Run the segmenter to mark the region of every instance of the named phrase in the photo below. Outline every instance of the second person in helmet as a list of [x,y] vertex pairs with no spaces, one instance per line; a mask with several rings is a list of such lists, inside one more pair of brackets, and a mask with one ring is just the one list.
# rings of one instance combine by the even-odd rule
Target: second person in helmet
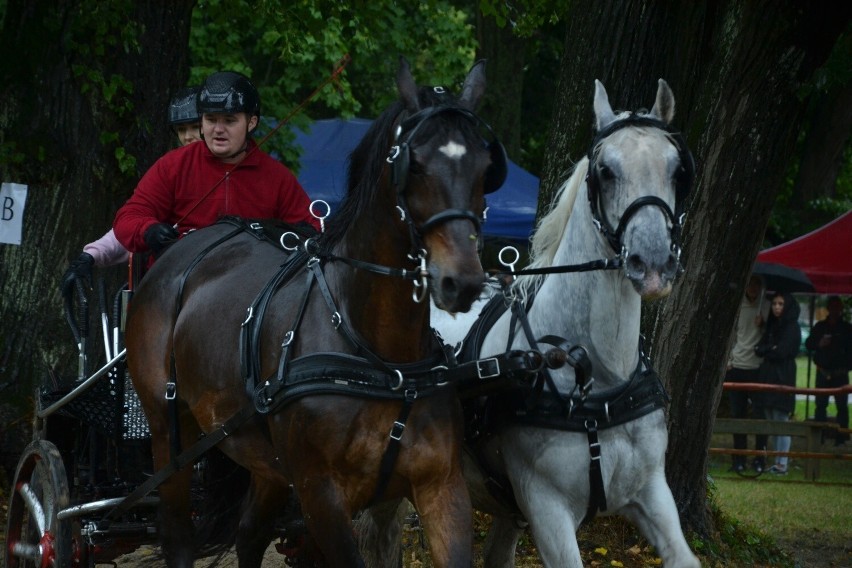
[[233,72],[218,72],[208,77],[200,88],[197,99],[197,109],[201,116],[201,131],[204,144],[191,144],[170,152],[158,160],[140,180],[133,195],[118,211],[114,223],[115,236],[131,252],[151,251],[156,255],[186,232],[212,225],[222,216],[233,215],[248,218],[275,218],[293,224],[304,222],[318,228],[318,222],[309,214],[310,200],[292,173],[284,166],[259,149],[249,135],[259,123],[260,99],[257,90],[246,76]]
[[169,108],[169,122],[181,145],[183,146],[193,142],[201,140],[200,130],[199,126],[200,116],[196,106],[199,87],[195,86],[180,90],[171,101]]

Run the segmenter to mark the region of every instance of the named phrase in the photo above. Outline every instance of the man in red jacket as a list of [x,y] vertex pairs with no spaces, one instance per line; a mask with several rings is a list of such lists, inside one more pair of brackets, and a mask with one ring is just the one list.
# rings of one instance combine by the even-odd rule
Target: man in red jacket
[[143,176],[131,197],[117,212],[113,227],[118,241],[131,252],[151,251],[156,256],[184,233],[214,224],[221,216],[232,215],[248,218],[272,218],[295,224],[305,222],[319,228],[318,222],[309,214],[310,200],[292,173],[284,166],[259,149],[249,136],[259,122],[260,100],[258,92],[247,77],[235,72],[220,72],[209,75],[198,93],[197,107],[202,116],[201,125],[203,144],[191,144],[171,151],[157,161]]

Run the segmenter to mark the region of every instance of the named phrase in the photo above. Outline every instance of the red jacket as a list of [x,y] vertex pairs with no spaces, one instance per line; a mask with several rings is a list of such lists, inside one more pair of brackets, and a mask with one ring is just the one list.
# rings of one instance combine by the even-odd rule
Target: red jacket
[[249,154],[238,164],[227,164],[214,157],[204,142],[178,148],[161,157],[143,176],[130,199],[118,210],[114,223],[114,232],[119,242],[131,252],[148,251],[144,236],[146,230],[155,223],[165,222],[171,225],[178,224],[178,231],[181,235],[192,229],[198,229],[211,225],[224,215],[234,215],[246,218],[268,219],[273,218],[291,223],[308,222],[319,230],[319,223],[309,213],[310,199],[293,174],[284,166],[256,147],[255,142],[249,142]]

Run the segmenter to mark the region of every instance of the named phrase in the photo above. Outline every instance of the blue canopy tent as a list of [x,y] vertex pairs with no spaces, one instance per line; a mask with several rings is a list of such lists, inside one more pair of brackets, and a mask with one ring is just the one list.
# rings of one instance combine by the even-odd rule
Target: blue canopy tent
[[[334,210],[346,192],[348,157],[370,127],[372,121],[365,119],[327,119],[313,122],[308,133],[295,129],[296,143],[302,149],[298,179],[312,199],[322,199],[328,202]],[[488,209],[486,222],[483,227],[483,233],[487,236],[526,242],[532,230],[536,211],[539,181],[537,177],[525,171],[510,160],[508,164],[508,175],[505,183],[499,190],[487,196]]]

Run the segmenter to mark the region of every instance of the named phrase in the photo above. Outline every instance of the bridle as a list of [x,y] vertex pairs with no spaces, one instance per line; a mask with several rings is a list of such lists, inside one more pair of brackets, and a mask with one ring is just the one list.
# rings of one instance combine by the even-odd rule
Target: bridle
[[[614,252],[624,257],[626,252],[622,239],[629,221],[642,207],[654,206],[660,209],[671,224],[671,250],[679,261],[681,253],[681,236],[685,215],[686,201],[693,183],[695,174],[695,165],[693,157],[680,133],[674,131],[664,122],[646,115],[630,113],[627,117],[614,121],[598,132],[588,151],[588,167],[586,179],[587,189],[594,224],[602,234]],[[645,196],[638,198],[627,207],[621,217],[617,226],[614,230],[607,220],[600,202],[600,180],[597,167],[597,159],[602,141],[615,132],[625,127],[651,127],[663,130],[678,152],[680,165],[675,175],[676,188],[675,195],[675,212],[661,198],[654,196]]]
[[[410,232],[413,252],[425,250],[423,243],[423,235],[435,227],[455,219],[466,219],[473,223],[478,240],[481,229],[482,218],[468,209],[450,208],[435,214],[419,225],[415,224],[407,203],[406,192],[411,161],[411,153],[416,135],[429,120],[440,115],[459,114],[477,126],[481,126],[491,134],[491,141],[484,143],[491,155],[491,164],[486,171],[483,182],[483,190],[485,194],[495,191],[501,187],[507,175],[507,161],[505,149],[496,137],[489,125],[468,109],[449,104],[440,104],[423,109],[401,120],[396,128],[395,143],[391,148],[386,160],[391,166],[391,181],[396,189],[397,207],[402,221],[407,224]],[[443,87],[433,87],[437,94],[444,94]]]

